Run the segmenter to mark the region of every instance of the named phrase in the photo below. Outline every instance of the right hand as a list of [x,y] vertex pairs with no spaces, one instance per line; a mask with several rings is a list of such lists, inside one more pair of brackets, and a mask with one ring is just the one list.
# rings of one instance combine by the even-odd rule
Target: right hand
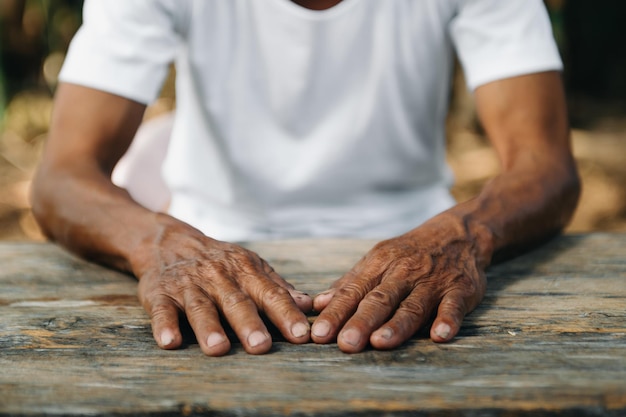
[[297,290],[278,275],[268,264],[255,253],[236,245],[211,239],[192,227],[174,220],[168,222],[158,239],[134,257],[133,268],[139,280],[138,295],[143,306],[150,316],[154,338],[162,349],[176,349],[182,344],[182,337],[179,326],[179,314],[185,314],[203,352],[211,357],[227,354],[231,346],[220,320],[220,316],[226,319],[247,352],[253,354],[261,354],[269,351],[272,344],[271,337],[259,313],[263,313],[272,322],[289,342],[300,344],[310,341],[310,326],[304,313],[312,309],[312,298]]

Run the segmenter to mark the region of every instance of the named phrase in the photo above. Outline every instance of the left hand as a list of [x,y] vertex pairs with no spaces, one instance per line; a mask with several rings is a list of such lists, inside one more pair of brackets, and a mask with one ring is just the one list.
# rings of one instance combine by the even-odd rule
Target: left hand
[[369,343],[376,349],[393,349],[409,339],[437,313],[430,332],[431,339],[436,342],[450,341],[458,332],[464,317],[480,303],[486,290],[485,263],[478,241],[456,222],[444,217],[434,219],[404,235],[378,243],[347,273],[333,284],[330,289],[318,295],[314,300],[314,309],[321,312],[312,327],[312,340],[317,343],[330,343],[336,338],[340,350],[350,353],[362,351]]

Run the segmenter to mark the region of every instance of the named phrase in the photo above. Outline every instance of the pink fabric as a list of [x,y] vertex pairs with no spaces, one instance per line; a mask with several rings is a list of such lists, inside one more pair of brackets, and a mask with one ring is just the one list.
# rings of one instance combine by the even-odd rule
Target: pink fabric
[[116,166],[113,173],[112,178],[115,184],[128,190],[132,197],[143,206],[154,211],[166,211],[170,200],[170,193],[161,173],[162,166],[169,144],[174,118],[174,113],[168,113],[145,122],[139,129],[129,149]]

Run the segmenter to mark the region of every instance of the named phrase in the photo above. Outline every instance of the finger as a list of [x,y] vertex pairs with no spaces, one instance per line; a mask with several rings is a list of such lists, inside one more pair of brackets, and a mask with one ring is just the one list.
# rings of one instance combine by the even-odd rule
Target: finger
[[366,279],[371,276],[365,270],[362,275],[357,277],[354,270],[349,272],[340,279],[342,285],[333,289],[332,297],[328,303],[322,310],[319,316],[314,322],[311,333],[311,337],[315,343],[330,343],[335,339],[339,330],[355,312],[359,304],[366,294],[370,291],[378,284],[378,280],[374,274],[375,279]]
[[313,300],[313,310],[319,312],[323,311],[329,303],[334,295],[335,291],[334,289],[329,289],[316,295]]
[[365,262],[362,260],[353,267],[353,268],[331,284],[330,288],[316,295],[313,300],[313,310],[319,312],[323,311],[331,301],[337,289],[342,287],[358,279],[358,277],[364,275],[359,271],[362,271]]
[[209,356],[221,356],[229,352],[231,345],[220,322],[219,314],[214,304],[205,293],[197,289],[187,291],[184,296],[184,307],[185,313],[202,351]]
[[392,314],[409,291],[407,283],[408,279],[397,282],[385,281],[368,293],[359,304],[356,312],[346,323],[337,338],[337,342],[340,349],[347,353],[355,353],[361,351],[367,346],[371,334],[383,324]]
[[180,332],[178,318],[180,310],[175,302],[170,298],[161,294],[150,300],[146,300],[144,304],[146,310],[150,316],[153,334],[154,339],[162,349],[177,349],[182,343],[182,336]]
[[307,319],[294,300],[288,289],[275,283],[272,279],[268,279],[264,277],[246,279],[247,284],[245,290],[250,296],[252,300],[277,328],[286,339],[293,343],[307,343],[310,339],[310,327]]
[[313,307],[313,301],[311,297],[307,294],[294,288],[292,284],[284,280],[268,263],[264,261],[264,271],[269,278],[275,283],[284,288],[287,289],[292,298],[300,310],[304,313],[310,312]]
[[289,290],[290,295],[298,308],[302,313],[307,313],[313,311],[313,300],[311,296],[301,291],[293,289],[295,290]]
[[231,284],[227,281],[222,284],[214,297],[219,308],[237,336],[245,350],[251,354],[262,354],[268,352],[271,348],[272,343],[270,334],[259,315],[257,307],[250,297],[239,288]]
[[401,302],[398,308],[391,319],[370,335],[370,343],[374,348],[383,350],[392,349],[402,344],[414,335],[429,319],[432,309],[432,296],[428,288],[424,286],[426,288],[415,290]]
[[438,308],[437,315],[431,328],[430,335],[432,340],[436,342],[446,342],[451,340],[459,331],[463,320],[468,311],[468,307],[464,295],[463,291],[449,291],[443,298]]

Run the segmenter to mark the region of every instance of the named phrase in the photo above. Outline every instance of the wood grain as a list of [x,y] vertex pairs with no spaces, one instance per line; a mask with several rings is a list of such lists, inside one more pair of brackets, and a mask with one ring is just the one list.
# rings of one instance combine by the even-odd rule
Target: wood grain
[[[52,244],[0,243],[0,416],[72,415],[141,416],[209,415],[214,416],[282,415],[303,416],[531,416],[626,416],[626,234],[594,234],[561,237],[531,253],[491,268],[488,273],[489,287],[483,304],[467,317],[459,337],[449,344],[433,344],[422,333],[397,350],[386,352],[369,351],[352,355],[340,353],[335,345],[292,345],[279,341],[268,356],[248,356],[236,343],[230,355],[220,358],[204,357],[190,334],[184,350],[160,351],[152,340],[149,321],[136,300],[134,278],[79,260]],[[358,260],[375,242],[346,240],[268,242],[249,244],[297,287],[313,293],[324,289]]]

